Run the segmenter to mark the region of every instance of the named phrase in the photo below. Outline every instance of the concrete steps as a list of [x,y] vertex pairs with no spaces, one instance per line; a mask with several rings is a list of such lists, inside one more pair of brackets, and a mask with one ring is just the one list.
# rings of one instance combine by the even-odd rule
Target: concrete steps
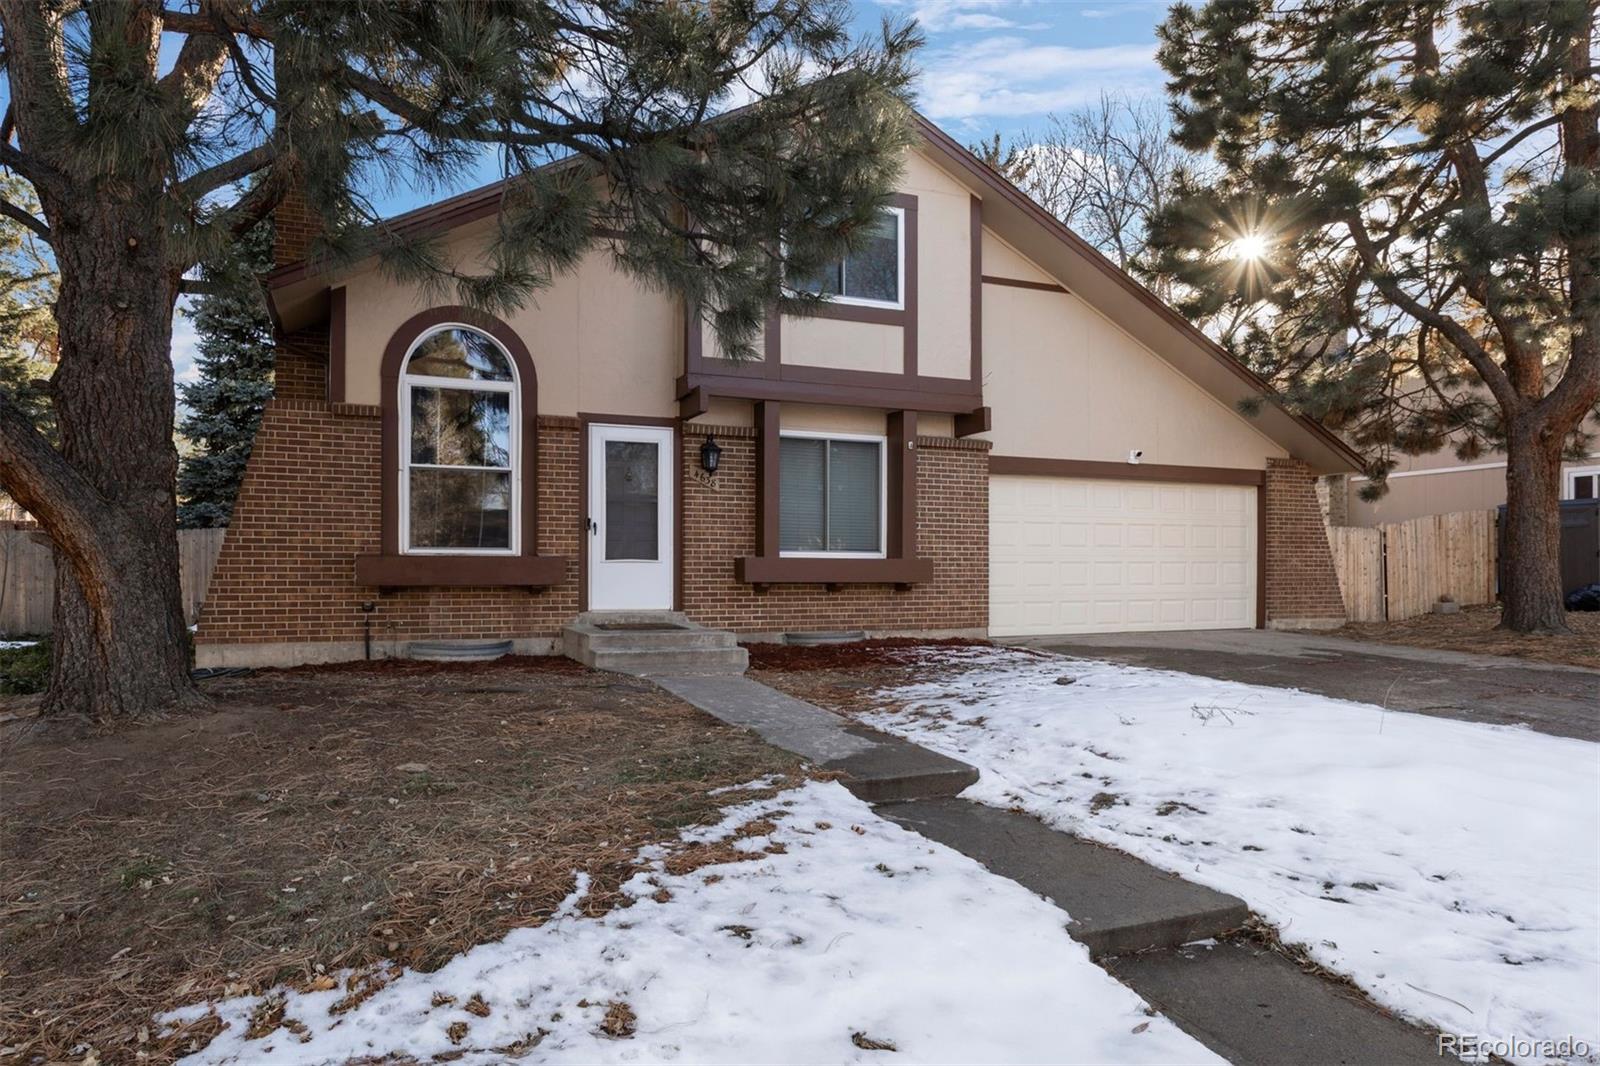
[[748,652],[739,646],[732,633],[699,627],[680,612],[609,611],[584,613],[563,630],[562,654],[588,666],[638,676],[719,676],[742,675],[748,664]]

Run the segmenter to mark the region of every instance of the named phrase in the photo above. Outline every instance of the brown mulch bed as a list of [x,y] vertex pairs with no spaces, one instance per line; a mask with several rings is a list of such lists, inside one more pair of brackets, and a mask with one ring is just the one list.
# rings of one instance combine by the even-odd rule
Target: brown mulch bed
[[[884,689],[934,679],[963,672],[970,667],[956,663],[934,664],[925,653],[945,649],[991,647],[988,641],[964,639],[926,640],[911,638],[888,638],[876,640],[810,647],[775,644],[750,644],[750,676],[789,695],[841,713],[853,715],[883,709],[884,703],[873,694]],[[1021,649],[1007,649],[1019,655],[1037,654]]]
[[1519,634],[1496,629],[1500,619],[1499,606],[1464,607],[1458,614],[1428,614],[1398,622],[1350,623],[1335,631],[1333,635],[1361,640],[1488,655],[1511,656],[1558,664],[1581,666],[1600,669],[1600,612],[1567,612],[1566,619],[1573,632],[1571,636],[1540,636]]
[[863,668],[877,666],[904,666],[917,662],[920,652],[927,649],[989,646],[987,641],[957,638],[934,640],[911,638],[879,638],[870,640],[818,645],[791,645],[769,642],[750,643],[743,645],[750,653],[750,670],[805,671]]
[[[151,1023],[152,1016],[180,1005],[274,986],[326,987],[346,968],[353,1000],[375,991],[395,963],[431,970],[466,948],[543,921],[572,889],[576,869],[594,879],[583,909],[598,914],[618,904],[639,846],[675,842],[682,827],[716,819],[723,805],[761,797],[761,791],[713,797],[711,790],[772,774],[799,780],[798,760],[702,714],[643,681],[592,671],[556,658],[477,664],[388,663],[262,672],[206,682],[215,711],[105,732],[73,724],[11,722],[0,736],[0,1061],[166,1062],[211,1038],[214,1018],[171,1033]],[[726,859],[711,852],[673,857],[676,867]]]

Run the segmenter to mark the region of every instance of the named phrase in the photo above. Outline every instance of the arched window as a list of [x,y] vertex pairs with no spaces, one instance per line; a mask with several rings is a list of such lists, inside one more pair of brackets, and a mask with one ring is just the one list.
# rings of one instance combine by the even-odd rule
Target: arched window
[[513,359],[499,342],[484,331],[451,322],[422,333],[407,352],[399,382],[400,443],[400,542],[407,553],[516,554],[521,550],[522,424],[518,379]]

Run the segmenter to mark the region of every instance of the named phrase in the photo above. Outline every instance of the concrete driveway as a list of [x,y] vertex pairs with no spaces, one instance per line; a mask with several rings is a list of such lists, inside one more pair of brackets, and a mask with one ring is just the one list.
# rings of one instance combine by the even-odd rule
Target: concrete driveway
[[1412,712],[1479,722],[1523,725],[1543,733],[1600,741],[1600,671],[1544,664],[1517,659],[1359,642],[1336,637],[1267,630],[1215,630],[1185,632],[1100,634],[1020,638],[1005,643],[1125,664],[1178,671],[1232,681],[1295,689]]

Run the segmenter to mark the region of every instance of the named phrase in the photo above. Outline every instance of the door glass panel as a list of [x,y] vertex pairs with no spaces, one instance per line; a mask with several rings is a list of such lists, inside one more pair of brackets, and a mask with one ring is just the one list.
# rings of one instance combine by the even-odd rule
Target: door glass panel
[[652,442],[605,441],[606,512],[605,517],[605,559],[610,560],[655,560],[659,559],[658,526],[659,491],[658,478],[658,445]]

